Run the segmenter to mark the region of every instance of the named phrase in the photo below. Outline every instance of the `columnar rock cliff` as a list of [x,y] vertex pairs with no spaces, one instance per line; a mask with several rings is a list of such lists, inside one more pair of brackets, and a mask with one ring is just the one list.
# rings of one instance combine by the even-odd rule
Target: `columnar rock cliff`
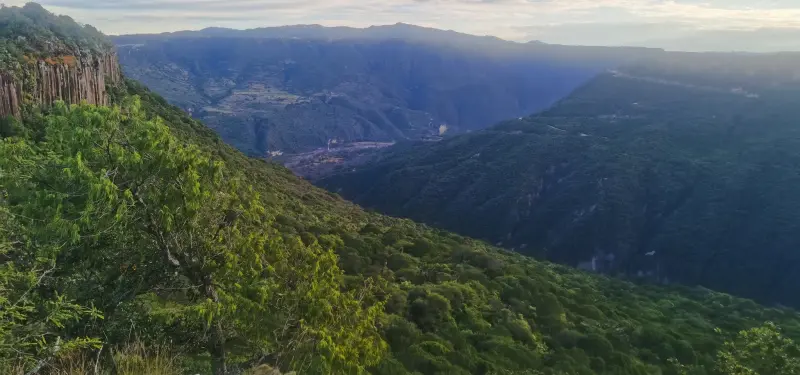
[[0,72],[0,116],[14,115],[19,117],[21,104],[27,99],[37,104],[49,105],[58,100],[62,100],[71,103],[78,103],[84,100],[91,104],[108,105],[109,99],[106,89],[106,83],[115,84],[121,82],[122,78],[116,54],[111,53],[85,58],[77,58],[73,56],[63,56],[41,60],[28,61],[18,72]]

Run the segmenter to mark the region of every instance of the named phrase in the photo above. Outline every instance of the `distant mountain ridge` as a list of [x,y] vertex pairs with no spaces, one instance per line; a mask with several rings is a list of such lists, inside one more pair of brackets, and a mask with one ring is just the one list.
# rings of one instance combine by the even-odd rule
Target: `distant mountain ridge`
[[362,28],[339,26],[324,26],[317,24],[307,24],[241,29],[210,27],[199,30],[189,30],[156,34],[121,35],[114,38],[167,37],[215,37],[296,38],[333,40],[348,39],[403,39],[408,41],[458,43],[466,45],[489,45],[493,43],[505,43],[509,45],[547,46],[551,47],[574,48],[578,47],[615,50],[637,50],[666,51],[772,53],[800,51],[800,28],[763,28],[751,30],[720,30],[682,31],[673,35],[649,36],[632,34],[623,42],[612,38],[606,44],[594,43],[585,45],[573,44],[566,45],[534,39],[527,42],[516,42],[489,35],[482,36],[403,23],[388,25],[378,25]]
[[779,51],[800,51],[800,28],[762,28],[754,30],[706,30],[694,32],[684,36],[654,38],[642,40],[638,44],[655,46],[669,50],[708,51],[742,51],[768,53]]
[[217,27],[210,27],[199,30],[190,30],[152,34],[135,34],[112,36],[114,43],[118,45],[139,44],[143,41],[151,41],[178,38],[213,37],[322,40],[328,41],[345,40],[363,41],[367,40],[380,41],[401,40],[405,42],[461,48],[483,52],[500,53],[511,51],[527,53],[543,53],[545,57],[572,60],[580,58],[588,58],[617,64],[645,57],[656,56],[666,51],[660,48],[625,46],[586,46],[551,44],[535,40],[524,43],[512,41],[489,35],[480,36],[449,30],[445,30],[404,23],[398,23],[390,25],[378,25],[362,28],[339,26],[330,27],[316,24],[294,25],[255,28],[251,29],[236,29]]
[[306,24],[256,28],[243,30],[217,27],[210,27],[199,30],[191,30],[153,34],[135,34],[118,36],[114,38],[121,41],[126,38],[157,37],[218,37],[222,36],[233,37],[321,39],[329,40],[346,39],[398,39],[422,41],[429,42],[445,40],[450,43],[459,38],[465,41],[474,42],[481,39],[493,42],[516,43],[491,36],[476,36],[449,30],[443,30],[402,23],[391,25],[370,26],[365,28],[343,27],[328,27],[317,24]]
[[520,117],[546,108],[595,75],[609,68],[661,52],[657,50],[630,48],[575,47],[515,43],[492,37],[482,37],[403,24],[359,29],[306,25],[246,30],[212,29],[164,34],[118,36],[113,39],[120,51],[122,65],[127,74],[145,83],[177,105],[205,121],[228,141],[247,153],[261,156],[276,152],[299,152],[324,147],[333,140],[339,143],[366,141],[388,142],[439,136],[442,124],[452,133],[476,130],[504,119]]

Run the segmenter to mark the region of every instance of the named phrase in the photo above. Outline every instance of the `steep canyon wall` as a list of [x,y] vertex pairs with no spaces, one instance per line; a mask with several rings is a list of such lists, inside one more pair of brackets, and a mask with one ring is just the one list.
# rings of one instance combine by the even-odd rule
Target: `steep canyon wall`
[[119,66],[117,56],[115,52],[81,59],[69,56],[30,61],[26,62],[21,70],[17,72],[0,72],[0,117],[11,115],[16,117],[20,116],[22,103],[29,100],[37,104],[49,105],[58,100],[62,100],[69,103],[78,103],[84,100],[90,104],[105,105],[109,104],[109,97],[106,91],[106,83],[117,84],[123,79]]

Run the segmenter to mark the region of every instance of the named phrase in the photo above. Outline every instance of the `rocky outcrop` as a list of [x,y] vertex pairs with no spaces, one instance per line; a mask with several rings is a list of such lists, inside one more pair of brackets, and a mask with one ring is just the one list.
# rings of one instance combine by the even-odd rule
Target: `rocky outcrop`
[[72,56],[63,56],[41,60],[29,61],[23,64],[23,68],[16,72],[0,72],[0,116],[20,116],[22,104],[28,101],[36,104],[49,105],[58,100],[62,100],[68,103],[78,103],[85,101],[91,104],[102,105],[109,105],[109,98],[106,88],[106,84],[116,84],[122,81],[122,76],[115,52],[102,55],[79,59]]

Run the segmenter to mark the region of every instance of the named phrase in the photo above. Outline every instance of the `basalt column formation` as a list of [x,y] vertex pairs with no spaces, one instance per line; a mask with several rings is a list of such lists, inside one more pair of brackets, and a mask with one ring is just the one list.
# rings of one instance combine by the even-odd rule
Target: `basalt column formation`
[[117,57],[115,53],[79,58],[72,56],[62,56],[44,59],[34,59],[26,58],[19,70],[0,72],[0,116],[11,116],[20,117],[22,103],[30,102],[41,105],[49,105],[58,100],[62,100],[68,103],[78,103],[85,101],[91,104],[102,105],[109,105],[109,99],[107,91],[107,84],[118,84],[122,79]]

